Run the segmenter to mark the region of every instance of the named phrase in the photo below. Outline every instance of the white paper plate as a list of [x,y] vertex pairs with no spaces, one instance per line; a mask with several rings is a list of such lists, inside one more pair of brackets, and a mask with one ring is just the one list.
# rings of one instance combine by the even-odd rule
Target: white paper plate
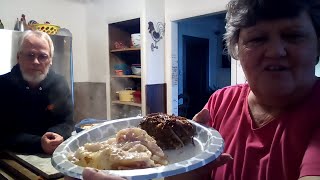
[[[178,150],[165,150],[164,152],[168,157],[169,165],[153,168],[130,170],[101,170],[101,171],[134,180],[161,178],[187,172],[203,166],[214,160],[223,152],[224,144],[223,140],[218,131],[201,125],[193,121],[189,121],[195,125],[197,134],[194,138],[195,146],[190,143],[190,144]],[[137,127],[142,118],[143,117],[136,117],[132,118],[128,118],[109,121],[100,124],[88,130],[83,131],[71,137],[62,143],[54,152],[51,161],[53,166],[59,171],[67,176],[82,179],[82,175],[83,167],[75,165],[67,159],[68,155],[76,151],[81,146],[88,142],[97,142],[105,140],[115,135],[120,130],[129,127]]]

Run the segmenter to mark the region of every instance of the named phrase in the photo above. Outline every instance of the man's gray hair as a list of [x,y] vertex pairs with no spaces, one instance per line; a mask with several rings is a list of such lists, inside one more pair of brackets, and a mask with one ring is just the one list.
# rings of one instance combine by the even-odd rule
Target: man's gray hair
[[24,32],[21,37],[19,41],[19,47],[18,52],[19,54],[22,50],[22,46],[26,38],[31,36],[34,35],[47,41],[50,49],[49,55],[51,59],[52,58],[54,54],[54,46],[52,40],[48,34],[44,32],[36,30],[28,30]]

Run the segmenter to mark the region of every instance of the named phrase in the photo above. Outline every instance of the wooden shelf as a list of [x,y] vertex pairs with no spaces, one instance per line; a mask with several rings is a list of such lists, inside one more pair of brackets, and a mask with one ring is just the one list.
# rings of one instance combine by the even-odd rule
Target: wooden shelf
[[[144,113],[145,103],[141,103],[119,101],[119,98],[116,98],[115,92],[124,88],[125,87],[132,87],[136,89],[142,89],[143,79],[143,75],[138,75],[131,73],[125,73],[124,71],[122,75],[115,73],[114,67],[119,64],[126,64],[129,68],[134,64],[141,64],[142,51],[142,47],[132,46],[131,39],[131,34],[140,33],[140,18],[137,18],[124,21],[108,24],[108,30],[109,38],[107,43],[109,44],[109,48],[105,50],[109,57],[108,62],[109,73],[107,76],[109,83],[106,87],[108,92],[106,99],[107,99],[107,118],[113,119],[117,118],[122,118],[135,115],[135,112]],[[124,46],[115,46],[116,44],[121,42]]]
[[113,75],[110,77],[115,78],[141,78],[141,76],[135,75]]
[[109,51],[111,52],[125,52],[136,51],[140,51],[140,48],[126,48],[122,49],[115,49]]
[[112,101],[112,104],[119,104],[124,105],[135,106],[140,107],[143,106],[139,103],[130,102],[118,101]]

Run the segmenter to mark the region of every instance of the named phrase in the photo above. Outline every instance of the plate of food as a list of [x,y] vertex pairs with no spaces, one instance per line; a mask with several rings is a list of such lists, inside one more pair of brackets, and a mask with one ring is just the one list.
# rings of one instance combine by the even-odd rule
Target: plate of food
[[106,173],[134,180],[139,179],[150,179],[167,177],[187,172],[201,167],[213,161],[223,152],[224,146],[224,142],[219,132],[212,128],[207,127],[182,117],[160,113],[156,113],[141,117],[136,117],[113,120],[104,122],[97,125],[88,130],[79,133],[71,137],[58,146],[53,155],[51,161],[53,166],[64,175],[76,178],[82,179],[82,172],[85,167],[92,167],[100,170]]

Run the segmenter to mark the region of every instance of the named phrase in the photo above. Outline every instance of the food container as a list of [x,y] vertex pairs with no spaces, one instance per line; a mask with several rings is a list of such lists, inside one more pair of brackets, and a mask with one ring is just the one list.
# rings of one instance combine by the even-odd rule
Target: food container
[[122,64],[118,64],[114,65],[114,68],[116,75],[128,75],[132,74],[132,72],[130,66],[126,65],[128,64],[123,63]]
[[129,88],[127,88],[127,89],[115,92],[118,94],[119,94],[119,101],[128,102],[132,102],[134,101],[133,92],[134,92],[136,91]]
[[141,103],[141,91],[136,91],[132,93],[133,97],[133,102],[137,103]]
[[60,27],[55,25],[49,24],[33,24],[31,25],[32,29],[35,29],[46,33],[50,35],[54,35],[55,34],[59,31]]
[[141,67],[133,66],[131,66],[132,73],[136,75],[140,75],[139,76],[141,75]]
[[119,76],[120,76],[124,75],[123,70],[115,70],[115,74]]
[[141,37],[140,39],[140,33],[134,33],[136,34],[131,34],[131,37],[132,47],[136,47],[136,48],[140,47],[140,43],[141,45],[140,41]]
[[122,49],[129,48],[123,43],[125,42],[117,41],[114,43],[114,48],[117,49]]
[[82,131],[85,130],[92,128],[94,126],[106,121],[107,120],[101,120],[89,118],[85,119],[84,119],[80,121],[80,122],[75,125],[75,130],[77,133]]

